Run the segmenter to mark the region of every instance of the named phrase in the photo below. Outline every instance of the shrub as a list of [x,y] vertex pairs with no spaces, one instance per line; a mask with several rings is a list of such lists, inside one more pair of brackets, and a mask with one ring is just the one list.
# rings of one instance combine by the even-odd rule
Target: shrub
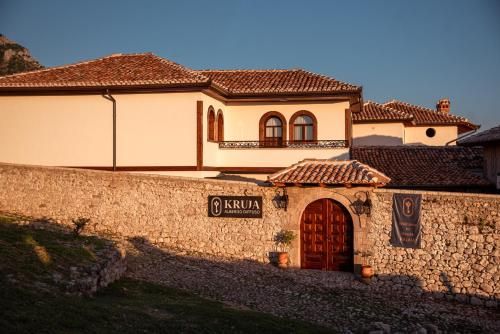
[[276,246],[280,248],[281,248],[282,251],[287,251],[291,245],[292,241],[296,238],[293,232],[289,230],[281,230],[275,235],[274,240]]
[[76,219],[73,219],[74,228],[73,231],[76,236],[80,235],[84,228],[90,221],[90,219],[88,218],[84,218],[80,217]]

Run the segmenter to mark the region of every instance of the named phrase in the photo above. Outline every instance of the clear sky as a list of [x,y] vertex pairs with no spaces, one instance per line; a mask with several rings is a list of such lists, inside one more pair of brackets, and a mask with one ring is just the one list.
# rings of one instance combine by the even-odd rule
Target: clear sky
[[95,58],[114,53],[151,52],[195,69],[214,68],[303,68],[363,86],[365,99],[381,102],[394,98],[432,108],[440,97],[450,97],[452,113],[464,116],[486,129],[500,123],[500,0],[437,0],[271,1],[249,1],[237,0],[225,1],[79,0],[0,0],[0,32],[26,47],[44,66],[54,66]]

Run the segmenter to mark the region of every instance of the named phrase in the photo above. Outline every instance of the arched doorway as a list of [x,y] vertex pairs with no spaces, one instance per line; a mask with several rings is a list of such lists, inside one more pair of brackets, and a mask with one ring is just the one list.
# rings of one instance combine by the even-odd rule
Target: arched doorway
[[340,204],[331,199],[325,198],[314,201],[309,204],[304,211],[301,218],[300,230],[301,234],[301,267],[305,269],[314,269],[344,271],[353,271],[353,225],[351,216],[345,208]]

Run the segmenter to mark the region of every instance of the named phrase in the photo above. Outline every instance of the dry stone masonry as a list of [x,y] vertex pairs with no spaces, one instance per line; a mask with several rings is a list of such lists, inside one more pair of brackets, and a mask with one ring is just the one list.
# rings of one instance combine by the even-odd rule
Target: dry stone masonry
[[[0,211],[38,217],[51,217],[61,224],[70,226],[73,219],[80,217],[91,219],[87,232],[135,242],[146,242],[158,247],[203,253],[223,258],[249,259],[268,263],[268,253],[274,249],[273,236],[283,228],[300,232],[300,216],[306,205],[318,197],[344,198],[342,205],[348,205],[349,189],[335,188],[292,188],[288,193],[290,198],[288,211],[275,209],[272,202],[276,189],[249,183],[136,174],[0,164]],[[369,289],[397,291],[406,294],[426,294],[474,304],[497,306],[500,297],[499,282],[500,251],[498,250],[500,221],[500,195],[491,195],[378,189],[369,193],[373,204],[371,217],[353,217],[356,233],[355,251],[371,250],[374,255],[364,260],[374,265],[376,276]],[[392,197],[394,192],[422,193],[422,249],[395,248],[389,244],[391,227]],[[252,219],[207,217],[208,195],[241,196],[263,196],[263,217]],[[296,240],[293,252],[297,253],[300,243]],[[355,264],[361,260],[355,255]]]
[[500,211],[500,197],[496,195],[467,194],[406,191],[410,193],[422,193],[422,249],[416,249],[392,247],[389,243],[391,224],[392,193],[403,191],[385,190],[378,190],[374,193],[373,214],[368,233],[374,254],[371,260],[378,274],[376,285],[405,292],[431,292],[438,296],[479,305],[496,306],[500,297],[499,279],[500,255],[499,245]]

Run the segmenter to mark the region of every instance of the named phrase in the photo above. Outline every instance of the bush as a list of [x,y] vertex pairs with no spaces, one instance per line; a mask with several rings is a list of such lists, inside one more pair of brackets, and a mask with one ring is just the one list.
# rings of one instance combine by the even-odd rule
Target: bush
[[292,241],[296,238],[293,232],[289,230],[281,230],[275,235],[274,240],[276,246],[280,248],[281,248],[282,251],[287,251],[291,245]]
[[76,236],[80,235],[84,228],[90,221],[90,219],[89,218],[85,218],[79,217],[81,218],[73,219],[72,223],[75,225],[73,231]]

